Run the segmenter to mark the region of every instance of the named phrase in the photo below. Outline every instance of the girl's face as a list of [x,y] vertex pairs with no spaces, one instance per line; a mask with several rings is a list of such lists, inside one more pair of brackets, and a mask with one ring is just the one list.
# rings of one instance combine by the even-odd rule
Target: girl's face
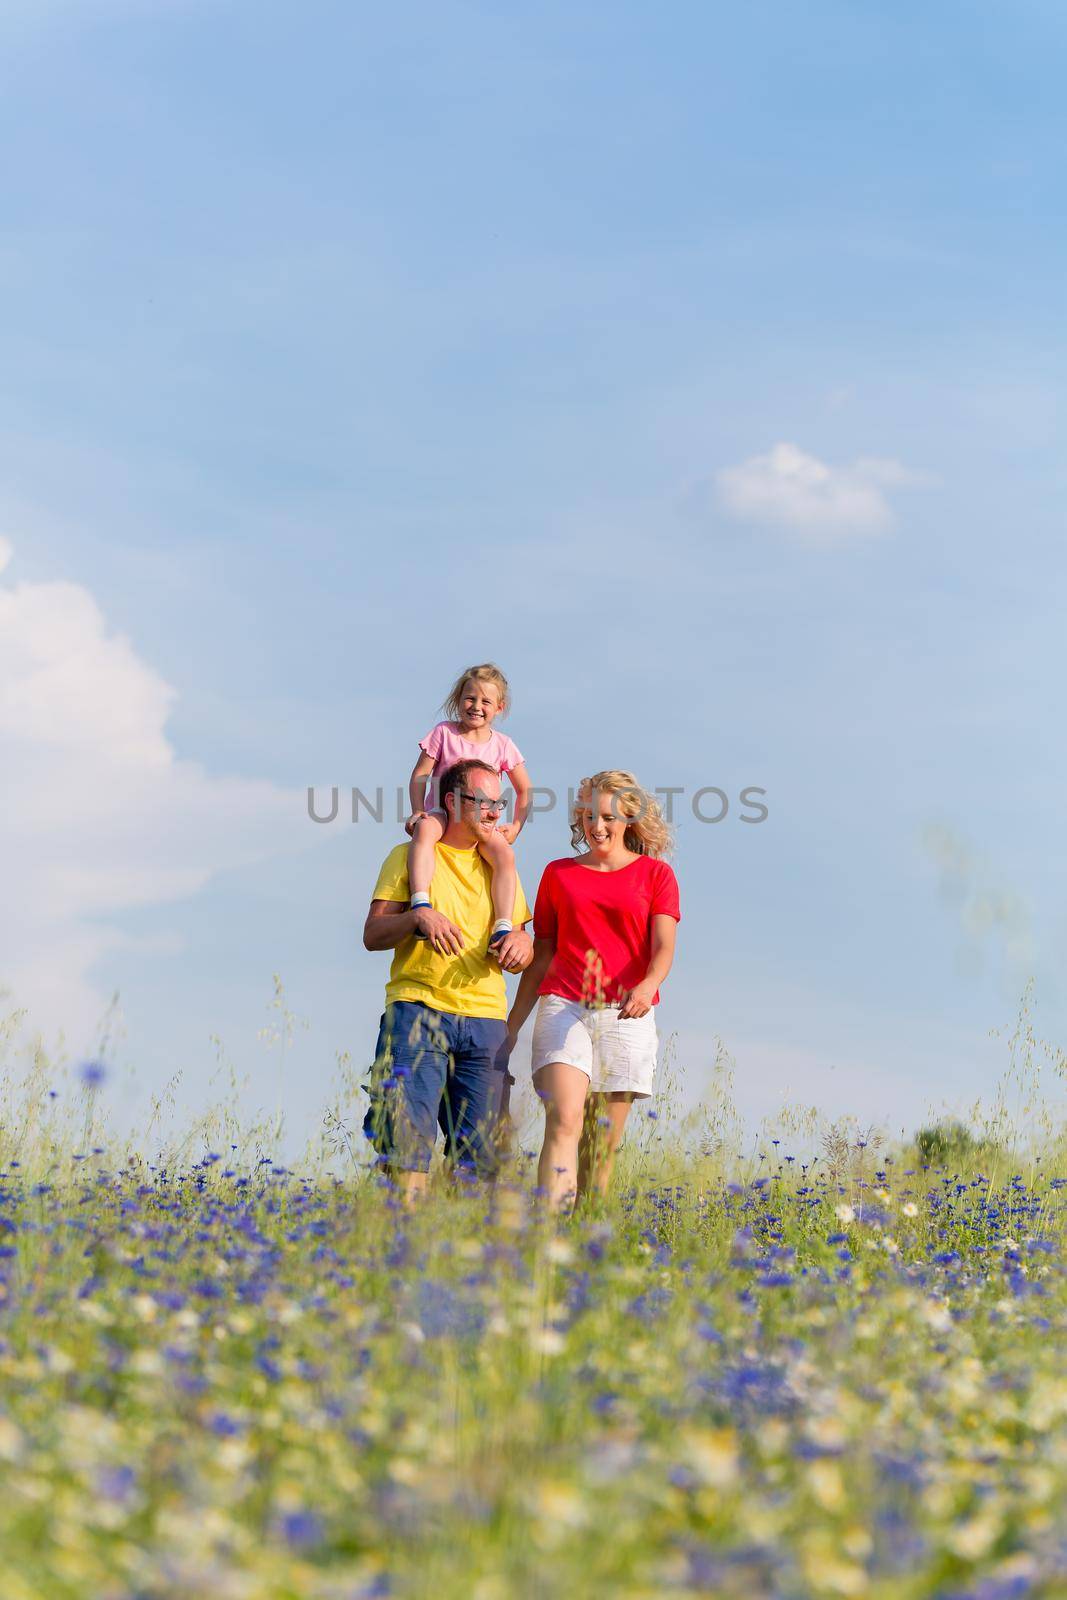
[[462,726],[473,729],[488,727],[499,713],[501,708],[499,692],[495,684],[483,680],[469,679],[464,686],[460,699],[461,719]]
[[593,793],[580,808],[580,818],[587,845],[594,854],[604,856],[624,847],[624,838],[629,819],[622,814],[619,797],[611,793],[599,794]]

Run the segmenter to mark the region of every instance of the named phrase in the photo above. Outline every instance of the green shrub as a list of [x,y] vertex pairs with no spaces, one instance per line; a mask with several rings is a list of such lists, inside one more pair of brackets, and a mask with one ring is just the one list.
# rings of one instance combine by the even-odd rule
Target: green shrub
[[967,1126],[955,1119],[932,1125],[919,1130],[915,1136],[915,1143],[924,1161],[929,1165],[942,1164],[949,1160],[959,1161],[974,1153],[975,1139]]

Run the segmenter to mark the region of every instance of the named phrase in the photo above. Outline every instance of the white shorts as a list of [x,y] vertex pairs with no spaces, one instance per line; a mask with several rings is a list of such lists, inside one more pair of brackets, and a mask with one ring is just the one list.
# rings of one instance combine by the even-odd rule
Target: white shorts
[[650,1097],[657,1060],[658,1039],[654,1007],[642,1018],[620,1018],[618,1007],[590,1008],[580,1002],[553,995],[542,995],[539,999],[533,1035],[531,1064],[534,1075],[547,1063],[559,1062],[576,1067],[588,1076],[592,1093],[629,1092],[638,1097]]

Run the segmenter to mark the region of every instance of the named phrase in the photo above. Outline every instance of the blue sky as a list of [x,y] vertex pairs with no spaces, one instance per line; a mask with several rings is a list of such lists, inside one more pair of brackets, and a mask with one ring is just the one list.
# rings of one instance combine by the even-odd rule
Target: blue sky
[[[511,731],[538,782],[562,789],[596,766],[630,765],[647,784],[767,788],[769,821],[678,828],[685,921],[662,1011],[694,1102],[705,1092],[718,1036],[736,1058],[739,1098],[753,1125],[787,1097],[910,1127],[928,1106],[990,1092],[1006,1053],[988,1040],[1033,975],[1041,1030],[1064,1040],[1067,931],[1058,825],[1065,764],[1058,728],[1064,604],[1063,13],[1050,4],[707,7],[410,5],[53,2],[7,6],[0,21],[0,146],[5,154],[0,351],[0,746],[14,807],[0,826],[0,863],[13,890],[0,975],[43,1032],[83,1054],[112,992],[122,997],[116,1104],[183,1073],[179,1098],[203,1102],[220,1037],[257,1103],[274,1104],[276,1060],[259,1040],[277,971],[299,1016],[284,1092],[293,1139],[317,1126],[338,1051],[370,1052],[385,970],[357,939],[375,868],[395,834],[365,824],[316,830],[305,818],[305,786],[399,784],[454,674],[468,659],[499,658],[515,687]],[[558,814],[523,835],[519,865],[529,888],[568,839]]]

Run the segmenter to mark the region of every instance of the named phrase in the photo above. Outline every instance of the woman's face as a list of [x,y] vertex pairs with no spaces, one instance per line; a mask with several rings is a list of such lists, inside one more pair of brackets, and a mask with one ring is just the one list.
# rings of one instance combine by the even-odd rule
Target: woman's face
[[621,812],[620,797],[611,793],[590,795],[580,809],[580,817],[587,845],[592,852],[607,855],[614,849],[623,845],[625,832],[628,820]]

